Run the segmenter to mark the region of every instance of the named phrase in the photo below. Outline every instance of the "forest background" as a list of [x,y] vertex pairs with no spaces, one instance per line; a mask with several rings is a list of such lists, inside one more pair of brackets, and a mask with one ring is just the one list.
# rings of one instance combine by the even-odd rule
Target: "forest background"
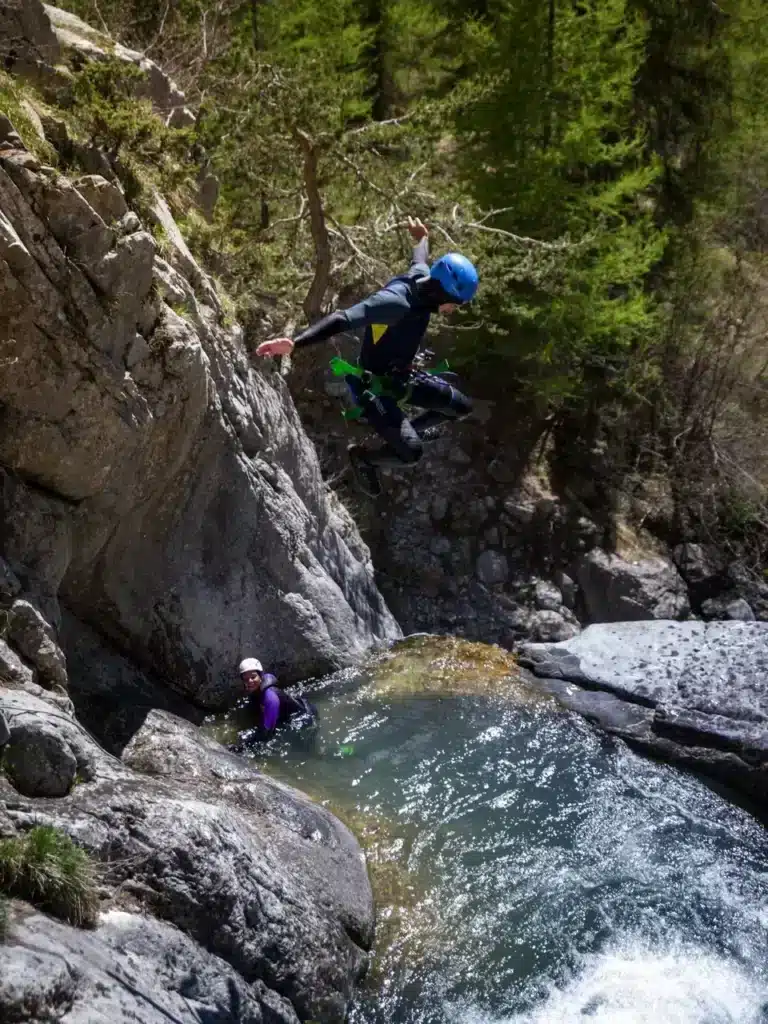
[[[600,452],[601,471],[614,489],[629,491],[651,478],[664,480],[672,504],[654,525],[664,539],[713,542],[757,576],[765,575],[768,531],[768,21],[758,0],[356,0],[63,0],[61,6],[157,61],[185,91],[197,117],[192,127],[167,129],[132,97],[130,68],[118,61],[84,67],[74,87],[82,130],[106,150],[137,202],[149,186],[162,187],[193,248],[226,293],[251,345],[350,302],[385,282],[409,257],[405,216],[420,216],[430,227],[433,253],[458,248],[481,268],[480,296],[441,332],[438,346],[460,369],[471,392],[496,403],[525,436],[544,437],[563,461],[578,464],[575,447]],[[204,176],[219,179],[218,201],[207,217],[195,203]]]

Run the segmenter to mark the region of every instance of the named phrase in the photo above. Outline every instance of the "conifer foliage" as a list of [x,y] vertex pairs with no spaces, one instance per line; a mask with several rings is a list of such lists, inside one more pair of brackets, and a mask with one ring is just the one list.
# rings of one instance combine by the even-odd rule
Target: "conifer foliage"
[[[473,388],[537,409],[551,424],[583,417],[621,437],[618,471],[667,472],[680,481],[691,463],[697,467],[693,489],[686,492],[677,536],[690,537],[729,519],[722,507],[736,491],[739,523],[765,522],[767,414],[760,403],[768,384],[761,332],[768,242],[768,21],[758,0],[363,0],[70,0],[62,4],[153,57],[176,78],[200,112],[189,151],[204,158],[221,180],[221,197],[211,224],[177,202],[188,236],[234,298],[241,316],[276,334],[388,279],[408,254],[401,226],[407,213],[429,221],[434,251],[459,248],[478,263],[482,280],[477,302],[457,315],[448,334]],[[737,443],[746,421],[756,424],[749,453]]]

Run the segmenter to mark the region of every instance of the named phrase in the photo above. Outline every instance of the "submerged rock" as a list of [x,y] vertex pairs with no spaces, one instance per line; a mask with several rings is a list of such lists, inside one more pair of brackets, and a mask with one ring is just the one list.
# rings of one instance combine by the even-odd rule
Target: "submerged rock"
[[558,644],[525,644],[521,657],[562,701],[608,728],[662,754],[712,774],[763,800],[768,799],[768,624],[752,622],[659,622],[592,625],[575,638]]
[[451,636],[415,635],[393,646],[391,650],[370,663],[367,670],[371,679],[370,685],[378,695],[406,696],[421,695],[478,695],[497,697],[519,703],[541,702],[542,694],[523,677],[516,657],[504,649]]

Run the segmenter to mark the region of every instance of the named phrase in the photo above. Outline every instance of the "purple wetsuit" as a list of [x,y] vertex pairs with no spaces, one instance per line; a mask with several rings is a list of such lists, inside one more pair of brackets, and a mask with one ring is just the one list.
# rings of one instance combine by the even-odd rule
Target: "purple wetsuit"
[[[280,696],[276,686],[276,679],[269,687],[261,692],[261,701],[262,727],[269,732],[275,729],[280,718],[281,705]],[[274,679],[274,677],[265,676],[265,680],[270,678]]]
[[307,715],[314,718],[316,712],[312,705],[302,697],[295,698],[286,693],[278,687],[276,677],[266,672],[262,678],[262,687],[259,694],[261,709],[261,727],[268,732],[272,732],[277,726],[285,723],[294,715]]

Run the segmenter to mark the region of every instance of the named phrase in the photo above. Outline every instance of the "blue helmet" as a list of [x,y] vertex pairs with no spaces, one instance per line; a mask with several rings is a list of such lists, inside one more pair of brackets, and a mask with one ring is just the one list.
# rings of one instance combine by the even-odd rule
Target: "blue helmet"
[[437,280],[444,290],[451,298],[460,303],[468,302],[473,298],[478,288],[479,278],[475,266],[465,257],[458,253],[448,253],[436,261],[432,266],[430,272],[431,278]]

